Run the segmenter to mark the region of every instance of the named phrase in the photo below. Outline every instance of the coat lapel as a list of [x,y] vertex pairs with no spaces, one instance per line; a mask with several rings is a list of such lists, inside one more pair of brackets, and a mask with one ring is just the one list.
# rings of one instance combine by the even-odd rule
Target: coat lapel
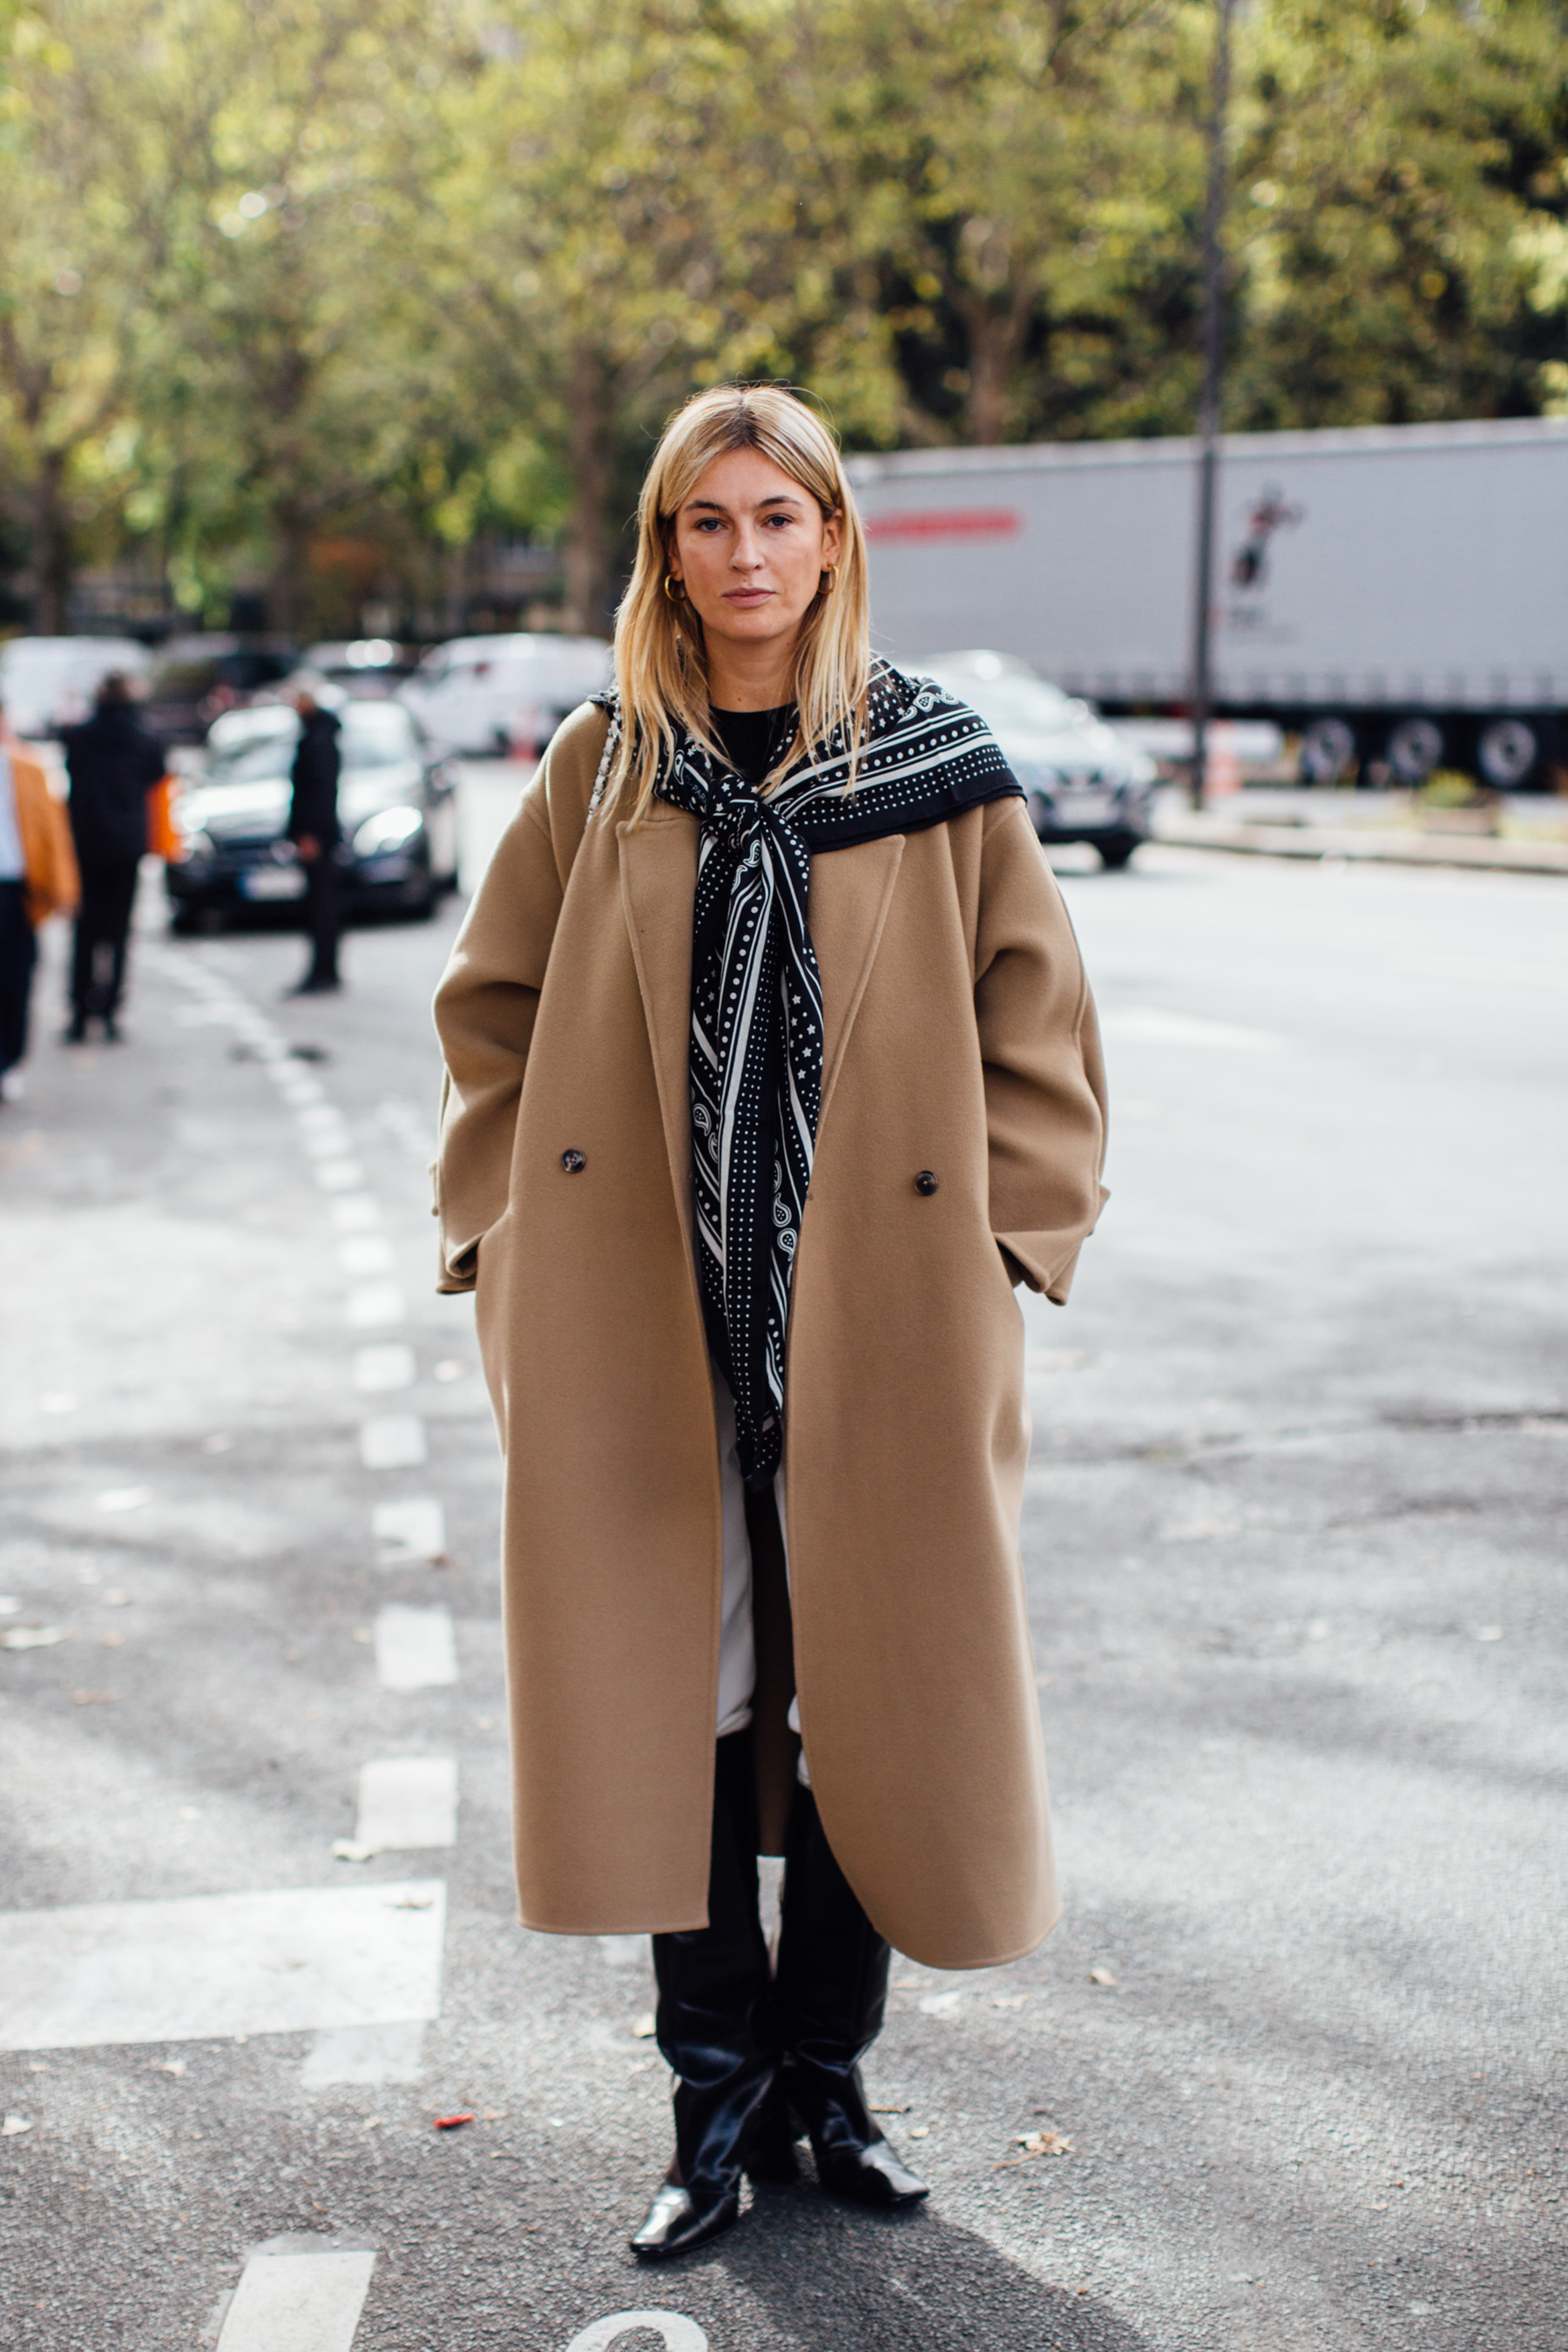
[[903,835],[890,835],[845,849],[816,854],[811,861],[808,919],[823,986],[825,1037],[822,1097],[818,1132],[826,1116],[851,1030],[861,1003],[884,927],[904,847]]
[[689,1078],[692,929],[699,832],[698,820],[683,812],[663,806],[637,824],[617,824],[622,902],[647,1027],[668,1152],[689,1255],[693,1250],[690,1145],[691,1119]]

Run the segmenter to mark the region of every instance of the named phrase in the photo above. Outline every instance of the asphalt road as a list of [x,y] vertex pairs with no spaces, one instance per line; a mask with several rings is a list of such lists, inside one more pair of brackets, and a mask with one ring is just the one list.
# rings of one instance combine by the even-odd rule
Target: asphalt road
[[[1568,981],[1563,886],[1527,878],[1288,868],[1159,849],[1121,875],[1064,877],[1105,1016],[1113,1091],[1112,1200],[1066,1313],[1028,1303],[1036,1442],[1024,1528],[1068,1916],[1032,1959],[963,1978],[900,1964],[872,2095],[934,2186],[928,2209],[891,2223],[776,2189],[705,2256],[642,2273],[623,2243],[668,2151],[645,1946],[524,1935],[511,1913],[496,1581],[497,1458],[466,1301],[436,1298],[425,1165],[438,1066],[426,1006],[457,917],[352,935],[342,1001],[280,1004],[303,947],[276,933],[138,944],[130,1045],[69,1053],[54,1043],[61,941],[52,941],[28,1100],[0,1112],[5,1485],[0,1628],[0,2338],[16,2352],[1135,2352],[1139,2350],[1560,2352],[1568,2334],[1563,2181],[1564,1766],[1563,1559]],[[494,768],[466,781],[471,871],[516,784]]]

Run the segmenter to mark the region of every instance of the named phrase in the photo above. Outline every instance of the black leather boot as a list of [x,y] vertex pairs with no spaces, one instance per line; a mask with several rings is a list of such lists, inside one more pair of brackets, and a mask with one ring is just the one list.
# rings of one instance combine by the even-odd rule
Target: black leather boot
[[630,2244],[643,2259],[664,2259],[693,2250],[732,2224],[739,2215],[741,2178],[774,2084],[777,2061],[768,1953],[759,1917],[755,1780],[748,1731],[717,1742],[708,1927],[652,1937],[658,1995],[658,2046],[679,2078],[675,2090],[676,2159]]
[[890,1955],[889,1945],[873,1927],[832,1854],[811,1791],[802,1786],[795,1792],[787,1841],[777,1984],[779,2027],[785,2051],[780,2083],[788,2104],[810,2137],[819,2180],[825,2189],[860,2203],[887,2208],[910,2203],[929,2194],[927,2186],[901,2162],[868,2113],[858,2066],[882,2025]]

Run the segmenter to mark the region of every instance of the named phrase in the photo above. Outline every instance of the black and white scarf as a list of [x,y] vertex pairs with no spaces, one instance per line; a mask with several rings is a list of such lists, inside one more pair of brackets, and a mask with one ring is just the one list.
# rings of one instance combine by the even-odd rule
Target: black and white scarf
[[[782,1459],[786,1334],[792,1276],[813,1161],[821,1096],[824,1030],[821,983],[806,917],[811,856],[937,824],[983,803],[1022,792],[983,719],[935,683],[877,665],[852,792],[847,742],[837,733],[816,761],[804,757],[764,795],[683,730],[654,787],[657,795],[700,819],[694,916],[689,1059],[698,1271],[710,1349],[735,1399],[741,1469],[749,1487],[764,1487]],[[590,815],[602,796],[622,731],[614,694],[597,698],[612,719]]]

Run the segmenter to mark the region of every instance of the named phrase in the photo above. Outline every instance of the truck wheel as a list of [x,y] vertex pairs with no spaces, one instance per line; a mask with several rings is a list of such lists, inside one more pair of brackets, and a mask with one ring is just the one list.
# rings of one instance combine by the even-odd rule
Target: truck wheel
[[1097,842],[1096,845],[1103,868],[1118,872],[1127,866],[1139,845],[1139,836],[1130,835],[1106,838]]
[[1312,722],[1302,734],[1299,763],[1301,781],[1319,785],[1333,784],[1354,769],[1358,761],[1354,732],[1345,719],[1326,716]]
[[1478,743],[1478,762],[1486,783],[1504,791],[1521,785],[1536,763],[1540,748],[1536,731],[1527,721],[1515,718],[1506,718],[1490,722],[1481,732]]
[[1443,763],[1444,741],[1441,729],[1429,719],[1416,718],[1402,720],[1390,730],[1386,746],[1386,758],[1393,772],[1402,782],[1417,786]]

